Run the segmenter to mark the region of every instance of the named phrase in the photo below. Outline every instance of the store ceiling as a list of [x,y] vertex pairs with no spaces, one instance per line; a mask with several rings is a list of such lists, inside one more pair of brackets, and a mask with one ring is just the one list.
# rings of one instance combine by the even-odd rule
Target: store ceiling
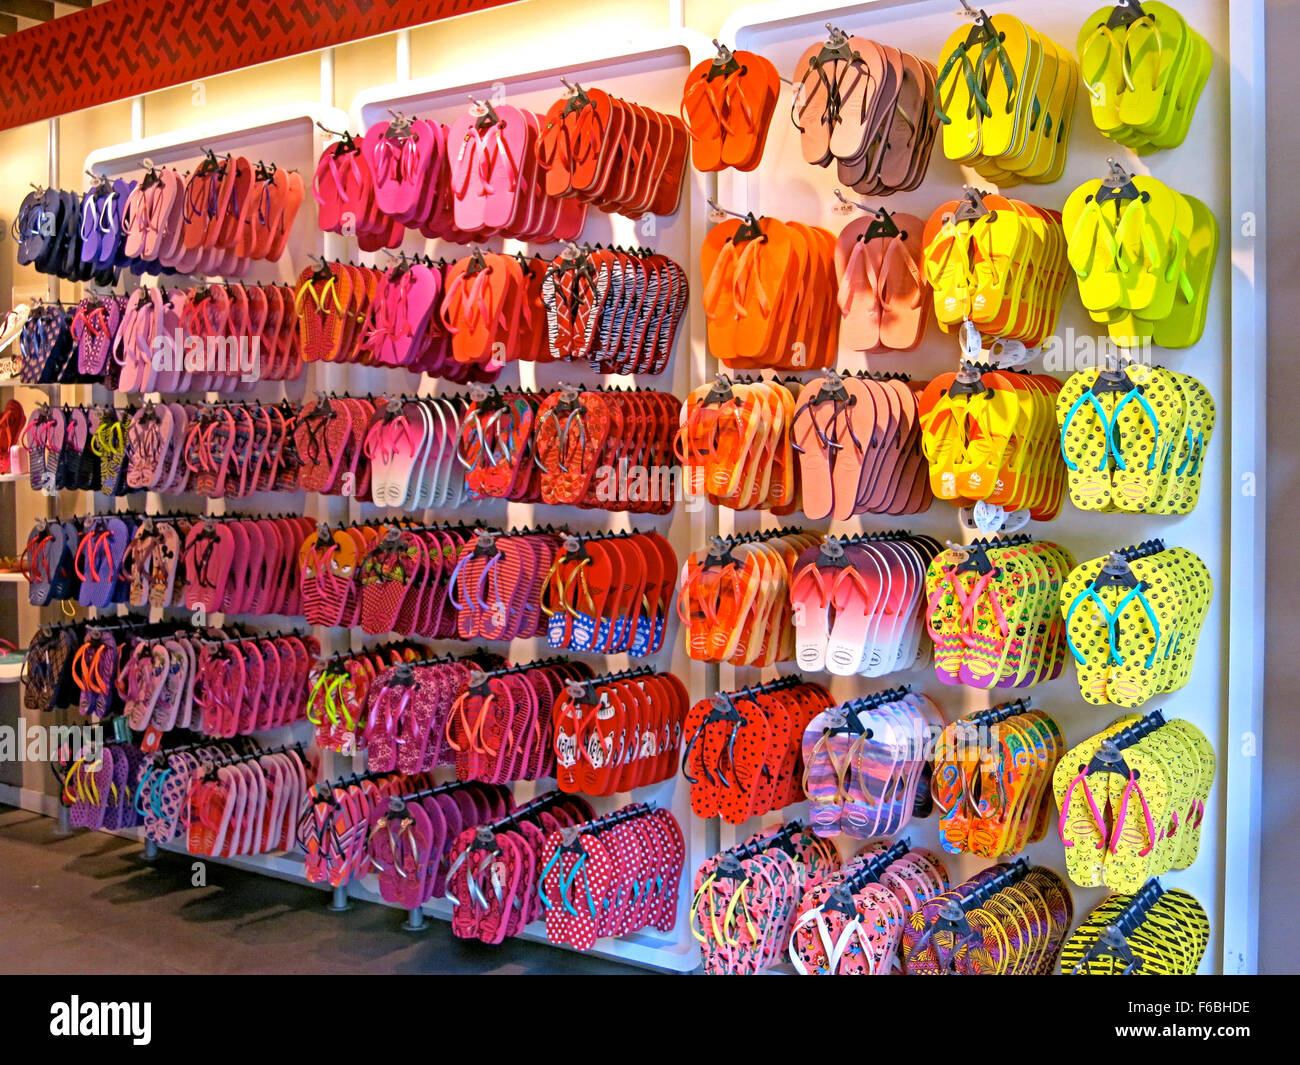
[[62,15],[92,6],[93,0],[60,0],[56,3],[49,0],[0,0],[0,36],[9,35],[36,24],[50,21]]

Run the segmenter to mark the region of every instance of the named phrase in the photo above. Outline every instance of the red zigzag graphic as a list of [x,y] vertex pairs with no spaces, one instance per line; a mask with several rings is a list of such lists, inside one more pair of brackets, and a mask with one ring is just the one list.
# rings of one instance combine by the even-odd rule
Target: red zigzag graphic
[[0,130],[240,68],[508,3],[512,0],[211,0],[203,5],[172,0],[113,0],[0,39],[0,70],[37,72],[29,77],[0,78]]

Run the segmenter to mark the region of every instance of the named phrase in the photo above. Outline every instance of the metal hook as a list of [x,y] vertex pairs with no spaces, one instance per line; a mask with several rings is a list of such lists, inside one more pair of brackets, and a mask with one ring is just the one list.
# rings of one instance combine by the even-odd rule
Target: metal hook
[[742,213],[725,208],[719,205],[712,196],[707,199],[708,206],[714,211],[734,217],[742,219],[747,219],[753,212],[746,212]]

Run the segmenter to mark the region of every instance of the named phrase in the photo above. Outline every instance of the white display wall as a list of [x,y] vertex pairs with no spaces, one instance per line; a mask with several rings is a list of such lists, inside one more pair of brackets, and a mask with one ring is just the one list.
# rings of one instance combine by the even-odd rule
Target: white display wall
[[[1108,156],[1205,201],[1220,223],[1221,243],[1205,335],[1193,349],[1156,353],[1158,362],[1203,380],[1218,403],[1219,423],[1207,458],[1201,504],[1186,518],[1083,514],[1067,503],[1056,522],[1030,524],[1030,535],[1059,542],[1081,560],[1155,536],[1198,553],[1216,578],[1215,596],[1189,687],[1144,706],[1195,722],[1213,742],[1220,761],[1197,863],[1162,880],[1198,896],[1214,931],[1202,971],[1250,971],[1254,965],[1259,767],[1246,738],[1258,734],[1261,645],[1258,621],[1261,590],[1254,528],[1263,500],[1240,489],[1249,473],[1262,494],[1262,225],[1244,236],[1242,215],[1263,212],[1262,167],[1253,163],[1262,112],[1260,5],[1250,0],[1178,0],[1179,12],[1212,45],[1215,66],[1184,145],[1140,159],[1096,133],[1080,96],[1065,176],[1051,186],[1017,185],[1008,194],[1057,209],[1076,185],[1104,174]],[[86,168],[105,174],[138,173],[146,157],[159,164],[194,161],[204,146],[311,171],[326,138],[319,128],[363,130],[393,111],[450,121],[476,96],[543,111],[562,93],[561,76],[675,115],[688,69],[715,53],[706,36],[678,29],[605,50],[581,36],[563,50],[495,68],[492,53],[452,58],[443,74],[362,91],[347,113],[313,104],[287,105],[238,123],[188,130],[95,151]],[[760,167],[750,174],[702,175],[690,169],[678,214],[648,222],[593,215],[583,240],[649,245],[687,268],[693,289],[690,308],[667,372],[635,382],[682,396],[723,367],[706,352],[697,253],[710,224],[706,198],[715,195],[724,207],[840,229],[854,217],[837,210],[835,174],[804,163],[790,118],[790,87],[785,85]],[[962,24],[955,0],[883,0],[835,8],[788,2],[743,9],[720,30],[723,44],[765,54],[788,79],[802,50],[826,36],[825,22],[935,61],[946,37]],[[668,806],[681,822],[689,845],[678,924],[670,936],[651,931],[599,943],[595,952],[669,970],[690,970],[698,960],[686,913],[693,870],[705,856],[754,830],[701,821],[690,814],[685,780],[677,778],[598,803],[602,812],[634,799]],[[681,559],[711,535],[793,523],[836,533],[903,526],[946,540],[964,540],[955,507],[937,501],[928,513],[907,519],[869,517],[837,524],[681,507],[665,518],[637,517],[667,535]],[[456,391],[452,386],[401,371],[316,364],[296,385],[262,385],[268,398],[302,399],[319,387],[356,393]],[[358,255],[353,242],[319,232],[309,194],[285,258],[252,278],[292,282],[312,254],[386,265],[385,255]],[[915,353],[866,357],[842,351],[839,368],[904,372],[922,380],[957,366],[958,343],[931,322],[924,345]],[[472,517],[497,528],[547,522],[583,531],[631,526],[627,515],[497,502],[472,511]],[[704,666],[687,660],[674,619],[660,655],[642,662],[678,674],[696,699],[776,673]],[[1068,664],[1063,678],[1031,690],[1036,704],[1057,719],[1071,744],[1110,722],[1118,711],[1083,704]],[[947,687],[919,671],[870,681],[835,679],[831,690],[841,699],[907,682],[933,696],[949,718],[990,705],[989,693]],[[938,203],[957,197],[964,182],[989,187],[944,158],[938,146],[919,189],[870,203],[927,217]],[[1058,0],[1006,0],[988,9],[1018,16],[1071,51],[1089,6]],[[240,511],[299,509],[332,521],[394,513],[341,499],[298,495],[240,500]],[[543,386],[596,380],[582,365],[510,363],[500,383]],[[1060,329],[1091,337],[1095,329],[1070,285]],[[1064,871],[1060,842],[1053,835],[1027,852],[1032,861]],[[279,855],[240,862],[298,880],[301,862]],[[519,662],[547,656],[544,641],[519,641],[494,648]],[[367,645],[363,634],[321,631],[326,651]],[[913,843],[938,849],[935,817],[903,832]],[[626,668],[627,656],[580,656],[599,672]],[[1074,889],[1076,916],[1087,912],[1105,893]],[[464,252],[410,237],[405,248],[455,256]],[[949,867],[960,877],[987,863],[960,856]],[[354,883],[351,894],[377,901],[373,883]],[[806,812],[798,805],[763,819],[771,824]],[[355,765],[327,757],[328,775],[350,771]],[[150,496],[150,511],[176,505]],[[432,903],[427,912],[445,917],[445,904]],[[515,795],[526,799],[534,785],[519,784]],[[422,516],[435,521],[451,515],[431,510]],[[536,924],[525,934],[545,938]]]

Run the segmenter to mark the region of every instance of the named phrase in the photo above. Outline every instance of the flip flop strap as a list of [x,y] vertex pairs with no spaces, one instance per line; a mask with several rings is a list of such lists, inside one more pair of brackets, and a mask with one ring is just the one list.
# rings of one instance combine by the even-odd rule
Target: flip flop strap
[[[1087,56],[1097,40],[1104,40],[1110,45],[1106,55],[1107,61],[1112,53],[1119,58],[1122,75],[1126,86],[1131,92],[1135,87],[1131,78],[1126,56],[1126,45],[1122,46],[1117,37],[1107,24],[1102,22],[1087,39],[1080,50],[1081,75],[1083,66],[1087,61]],[[1095,84],[1090,82],[1084,77],[1083,82],[1095,99],[1099,96],[1099,89],[1105,90],[1099,82]],[[1100,77],[1101,70],[1097,73]]]
[[1061,802],[1061,811],[1058,821],[1058,834],[1065,847],[1074,847],[1075,842],[1066,838],[1066,827],[1075,789],[1081,784],[1095,825],[1101,834],[1102,841],[1098,845],[1098,850],[1105,847],[1107,832],[1104,819],[1087,783],[1088,774],[1085,766],[1071,781]]
[[[980,62],[980,68],[984,66],[987,55],[991,52],[996,60],[999,69],[1006,84],[1008,98],[1005,113],[1010,114],[1015,110],[1018,87],[1018,81],[1008,53],[1000,34],[994,34],[981,53]],[[991,109],[984,116],[990,117]]]
[[[973,117],[975,109],[987,117],[991,116],[992,110],[981,88],[975,66],[971,64],[967,46],[963,44],[954,50],[949,56],[936,79],[934,105],[935,113],[941,123],[945,125],[950,124],[952,120],[943,107],[943,87],[955,65],[959,62],[966,81],[970,100],[967,111],[968,117]],[[982,52],[979,61],[983,66],[984,55]]]
[[1107,419],[1104,409],[1095,394],[1090,389],[1086,389],[1070,408],[1062,424],[1061,433],[1061,443],[1062,453],[1067,468],[1076,473],[1080,467],[1070,458],[1066,449],[1066,437],[1072,426],[1075,417],[1085,403],[1089,404],[1096,412],[1105,436],[1106,446],[1096,472],[1104,471],[1109,463],[1112,445],[1112,423]]
[[962,628],[970,627],[973,621],[975,608],[980,598],[986,595],[995,616],[1000,630],[1004,636],[1008,634],[1009,629],[1003,609],[997,596],[997,588],[992,582],[996,571],[991,571],[982,575],[976,584],[962,611]]
[[[1155,269],[1160,270],[1167,265],[1161,256],[1161,249],[1157,243],[1149,209],[1145,200],[1140,197],[1130,203],[1124,210],[1116,230],[1117,248],[1117,264],[1122,272],[1128,273],[1135,263],[1127,262],[1125,239],[1133,226],[1138,227],[1138,234],[1147,263]],[[1172,240],[1176,233],[1176,230],[1170,234]]]
[[771,314],[771,301],[761,279],[760,250],[764,245],[760,237],[748,242],[746,248],[740,254],[733,281],[733,296],[738,317],[746,317],[748,313],[744,306],[751,282],[756,291],[759,308],[764,318]]
[[1135,30],[1148,30],[1147,41],[1153,34],[1156,45],[1157,54],[1151,89],[1155,91],[1159,90],[1163,52],[1163,36],[1154,18],[1149,14],[1144,14],[1141,18],[1137,19],[1128,27],[1122,52],[1122,66],[1126,85],[1131,90],[1136,90],[1131,78],[1131,67],[1130,48]]
[[1119,810],[1110,840],[1109,849],[1112,854],[1117,853],[1124,826],[1126,822],[1130,795],[1136,790],[1145,820],[1148,842],[1147,846],[1138,853],[1141,858],[1150,854],[1157,840],[1156,831],[1148,803],[1142,790],[1137,781],[1136,773],[1130,770]]
[[1159,443],[1161,428],[1154,410],[1141,392],[1134,388],[1119,401],[1112,416],[1108,434],[1108,444],[1121,471],[1127,471],[1127,465],[1119,449],[1118,442],[1114,438],[1118,431],[1118,418],[1124,407],[1130,402],[1136,400],[1151,424],[1155,433],[1156,443],[1147,464],[1147,471],[1154,469]]

